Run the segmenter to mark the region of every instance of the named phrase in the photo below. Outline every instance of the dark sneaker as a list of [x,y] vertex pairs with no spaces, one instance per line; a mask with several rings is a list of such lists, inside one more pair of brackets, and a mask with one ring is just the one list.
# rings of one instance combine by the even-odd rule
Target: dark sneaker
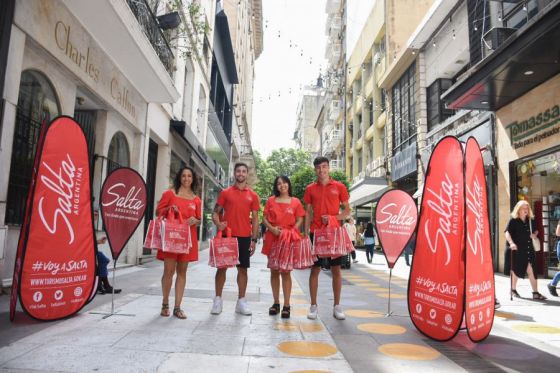
[[558,297],[558,295],[557,291],[556,286],[552,285],[553,284],[548,284],[547,287],[551,295],[554,296]]

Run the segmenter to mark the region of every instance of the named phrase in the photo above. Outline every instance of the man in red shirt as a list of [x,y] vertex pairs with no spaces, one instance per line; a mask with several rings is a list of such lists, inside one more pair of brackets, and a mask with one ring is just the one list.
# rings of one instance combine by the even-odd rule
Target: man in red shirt
[[[219,231],[223,230],[229,226],[232,236],[237,238],[239,251],[239,261],[237,279],[239,293],[235,312],[245,315],[251,315],[245,296],[248,279],[247,270],[250,266],[250,258],[254,253],[258,235],[259,224],[258,220],[259,202],[259,197],[247,184],[248,166],[244,163],[236,163],[234,167],[235,184],[220,193],[211,218]],[[217,269],[215,277],[215,296],[211,314],[220,314],[222,310],[222,292],[226,279],[226,269]]]
[[[330,217],[335,217],[338,225],[340,227],[339,221],[346,219],[350,214],[349,195],[345,185],[335,180],[330,177],[329,160],[325,157],[317,157],[313,163],[317,179],[315,182],[307,186],[304,195],[304,201],[306,205],[305,234],[311,233],[310,235],[313,240],[313,231],[329,223]],[[345,320],[345,315],[340,305],[341,285],[342,287],[341,269],[342,257],[328,258],[332,275],[332,285],[334,297],[334,302],[333,315],[336,319]],[[311,303],[310,309],[307,317],[310,319],[317,319],[317,297],[318,281],[320,270],[320,259],[312,267],[309,280]],[[344,210],[340,212],[341,204]]]

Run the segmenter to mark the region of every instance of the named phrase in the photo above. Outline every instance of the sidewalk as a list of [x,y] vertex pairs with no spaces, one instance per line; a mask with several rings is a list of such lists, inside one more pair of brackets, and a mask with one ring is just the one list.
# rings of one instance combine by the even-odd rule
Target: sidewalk
[[[308,271],[293,271],[292,317],[289,321],[267,315],[272,301],[266,258],[257,252],[252,259],[247,295],[253,316],[241,316],[234,312],[237,290],[234,270],[229,270],[224,295],[224,310],[220,316],[210,315],[214,285],[214,270],[207,266],[207,250],[202,250],[199,262],[190,266],[183,307],[188,316],[187,320],[159,317],[161,301],[160,279],[162,267],[160,262],[117,270],[117,282],[126,289],[117,297],[116,309],[131,316],[112,316],[105,319],[87,310],[72,318],[44,328],[44,323],[33,325],[21,314],[13,328],[36,327],[37,331],[0,349],[0,372],[38,371],[157,372],[293,372],[306,370],[336,372],[407,372],[524,371],[557,372],[560,362],[560,330],[558,321],[558,299],[544,303],[527,300],[508,301],[509,278],[496,275],[497,293],[503,307],[497,312],[491,336],[483,343],[473,344],[462,331],[453,340],[443,343],[435,342],[420,334],[413,326],[408,315],[406,297],[408,269],[401,257],[392,273],[391,288],[391,317],[386,317],[388,306],[388,271],[383,254],[376,252],[373,264],[367,264],[364,252],[358,251],[359,262],[343,272],[342,302],[348,318],[343,322],[332,317],[332,293],[330,272],[321,271],[318,294],[319,320],[307,320],[308,298]],[[110,299],[103,296],[94,300],[107,302],[93,311],[109,311]],[[517,287],[521,294],[530,295],[526,279]],[[141,285],[130,292],[132,282]],[[3,302],[0,298],[1,312],[6,315]],[[543,279],[540,285],[546,290]]]

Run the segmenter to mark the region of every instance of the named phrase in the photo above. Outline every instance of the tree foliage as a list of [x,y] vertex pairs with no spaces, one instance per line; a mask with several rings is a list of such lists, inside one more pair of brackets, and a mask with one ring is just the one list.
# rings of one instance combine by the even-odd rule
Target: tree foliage
[[[305,189],[308,185],[316,180],[316,175],[313,167],[307,166],[295,173],[291,179],[292,185],[293,194],[301,200],[303,201],[303,197]],[[349,182],[344,172],[342,171],[337,170],[329,172],[333,179],[343,183],[349,190]]]

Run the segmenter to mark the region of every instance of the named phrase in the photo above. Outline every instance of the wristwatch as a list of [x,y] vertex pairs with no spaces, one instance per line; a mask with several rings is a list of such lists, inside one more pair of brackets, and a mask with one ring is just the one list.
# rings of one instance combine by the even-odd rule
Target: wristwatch
[[251,241],[256,243],[258,240],[257,238],[251,238]]

